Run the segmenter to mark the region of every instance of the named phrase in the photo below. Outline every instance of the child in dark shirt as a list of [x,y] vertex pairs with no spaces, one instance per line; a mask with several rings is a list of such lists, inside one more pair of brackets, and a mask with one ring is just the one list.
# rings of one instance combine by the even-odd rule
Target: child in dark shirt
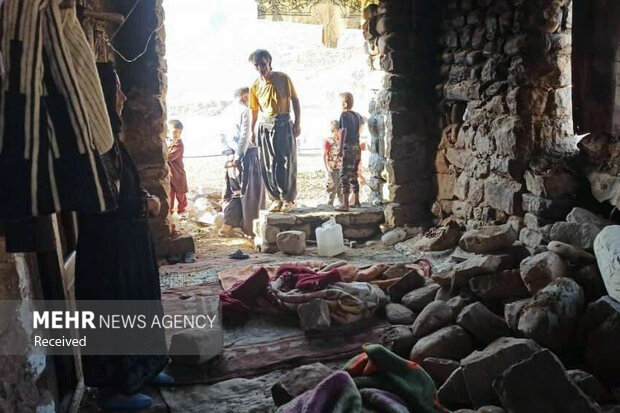
[[[360,130],[364,123],[364,118],[358,113],[352,110],[354,101],[352,93],[346,92],[340,94],[342,109],[339,125],[341,134],[341,143],[342,165],[340,175],[343,194],[343,203],[335,209],[338,211],[348,211],[350,207],[360,207],[359,192],[358,170],[361,158],[360,139]],[[353,203],[349,206],[349,194],[353,191]]]

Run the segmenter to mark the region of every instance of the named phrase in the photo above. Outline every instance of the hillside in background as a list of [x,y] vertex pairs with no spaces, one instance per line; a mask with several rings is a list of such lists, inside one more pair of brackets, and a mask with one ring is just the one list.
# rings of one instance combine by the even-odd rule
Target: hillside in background
[[365,87],[375,75],[369,71],[363,49],[363,39],[360,30],[345,30],[337,49],[329,49],[321,45],[321,26],[282,22],[259,21],[256,16],[256,3],[252,0],[165,0],[166,22],[166,42],[168,70],[168,117],[181,119],[185,126],[184,138],[187,156],[215,154],[221,151],[219,133],[229,126],[225,109],[232,100],[232,94],[235,89],[245,85],[250,86],[256,77],[256,72],[247,59],[250,53],[257,48],[267,48],[274,57],[273,69],[285,72],[292,78],[302,105],[302,134],[300,143],[303,148],[318,148],[329,132],[329,121],[338,117],[340,112],[338,94],[343,91],[350,91],[356,96],[356,110],[366,115],[371,92]]

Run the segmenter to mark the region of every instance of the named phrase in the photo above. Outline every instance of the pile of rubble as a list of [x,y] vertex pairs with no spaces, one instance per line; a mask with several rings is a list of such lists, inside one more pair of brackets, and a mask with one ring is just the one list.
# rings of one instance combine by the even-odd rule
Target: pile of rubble
[[574,207],[562,222],[546,222],[529,213],[524,219],[511,218],[507,224],[464,231],[454,222],[400,244],[421,251],[436,251],[455,248],[449,260],[439,267],[429,279],[412,271],[388,290],[391,303],[386,306],[386,315],[392,326],[383,337],[384,344],[398,354],[421,364],[437,384],[441,403],[459,412],[497,412],[508,411],[516,413],[550,412],[575,413],[620,411],[620,241],[620,228],[584,209]]

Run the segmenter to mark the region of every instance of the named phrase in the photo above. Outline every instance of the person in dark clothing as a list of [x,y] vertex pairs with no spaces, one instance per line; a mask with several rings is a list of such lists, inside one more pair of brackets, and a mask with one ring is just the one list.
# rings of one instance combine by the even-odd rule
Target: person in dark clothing
[[[354,99],[351,93],[345,92],[340,94],[342,106],[342,111],[339,123],[341,134],[341,144],[342,166],[340,172],[340,177],[343,196],[343,203],[335,209],[338,211],[348,211],[350,207],[360,207],[359,192],[358,170],[361,159],[360,138],[360,130],[364,123],[364,118],[358,113],[352,110]],[[353,194],[353,202],[350,206],[349,195],[352,190]]]
[[[120,115],[125,97],[120,88],[120,84],[112,63],[98,63],[98,70],[121,162],[120,185],[118,208],[114,211],[101,214],[78,214],[79,233],[76,260],[75,294],[77,300],[143,300],[156,301],[161,299],[158,268],[151,234],[147,217],[157,215],[160,209],[159,200],[141,189],[139,176],[135,165],[120,139],[121,126]],[[100,389],[99,406],[106,409],[133,410],[148,408],[152,403],[152,398],[137,392],[147,383],[171,383],[173,378],[161,372],[168,363],[164,333],[164,329],[153,329],[148,332],[148,343],[159,355],[129,355],[125,356],[91,355],[82,357],[86,385],[96,387]],[[163,316],[163,309],[160,302],[155,311]]]
[[188,190],[186,175],[183,162],[184,146],[181,136],[183,131],[183,125],[180,121],[175,119],[168,122],[169,127],[172,132],[172,143],[170,146],[168,156],[168,162],[170,170],[170,184],[171,188],[170,201],[170,211],[172,212],[174,208],[175,200],[178,201],[177,213],[181,214],[185,212],[187,205],[187,198],[186,194]]

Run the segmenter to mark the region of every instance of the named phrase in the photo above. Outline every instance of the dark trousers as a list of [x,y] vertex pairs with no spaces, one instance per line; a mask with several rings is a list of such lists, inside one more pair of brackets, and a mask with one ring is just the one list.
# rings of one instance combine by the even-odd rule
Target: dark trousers
[[296,178],[297,172],[296,145],[289,114],[285,114],[270,118],[263,119],[258,129],[258,142],[261,164],[261,172],[267,192],[272,200],[277,200],[293,202],[297,194]]

